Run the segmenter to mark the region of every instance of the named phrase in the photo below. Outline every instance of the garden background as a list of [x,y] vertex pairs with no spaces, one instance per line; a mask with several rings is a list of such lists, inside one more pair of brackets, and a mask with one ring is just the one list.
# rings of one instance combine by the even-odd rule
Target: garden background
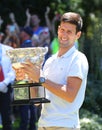
[[[0,15],[4,21],[2,28],[0,28],[0,31],[4,31],[4,28],[8,21],[9,13],[12,12],[15,14],[17,23],[21,26],[25,24],[26,18],[25,11],[28,7],[30,9],[31,13],[38,13],[40,17],[42,22],[40,23],[45,26],[45,21],[44,14],[47,6],[51,7],[50,20],[52,20],[53,16],[58,14],[62,14],[67,11],[74,11],[80,13],[83,18],[84,21],[83,32],[81,39],[79,41],[79,50],[85,53],[88,59],[89,63],[89,70],[87,87],[85,100],[83,105],[80,111],[81,129],[82,130],[102,130],[102,103],[102,0],[0,0]],[[19,123],[19,119],[17,119],[13,125],[15,130],[18,127]]]

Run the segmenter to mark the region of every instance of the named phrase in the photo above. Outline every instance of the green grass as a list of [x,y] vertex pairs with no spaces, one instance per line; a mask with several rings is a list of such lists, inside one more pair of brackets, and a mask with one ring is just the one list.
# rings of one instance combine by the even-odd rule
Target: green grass
[[[20,122],[20,117],[19,116],[17,117],[16,118],[13,124],[12,123],[13,130],[18,130]],[[2,125],[0,125],[0,130],[2,130]],[[37,126],[37,121],[36,124]]]
[[[12,125],[13,129],[13,130],[17,130],[19,127],[20,118],[19,120],[18,116]],[[2,125],[0,125],[0,130],[2,130]]]

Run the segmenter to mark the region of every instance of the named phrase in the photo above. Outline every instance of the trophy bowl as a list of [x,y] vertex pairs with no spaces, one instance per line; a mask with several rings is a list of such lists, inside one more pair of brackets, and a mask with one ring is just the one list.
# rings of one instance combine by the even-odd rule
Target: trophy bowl
[[[21,48],[11,49],[6,51],[7,56],[9,57],[12,63],[12,65],[16,73],[16,76],[18,72],[19,74],[19,70],[21,70],[23,74],[23,71],[21,63],[23,63],[27,61],[28,60],[29,60],[34,64],[38,66],[42,66],[42,65],[44,61],[45,55],[48,51],[48,47],[31,47],[27,48]],[[25,74],[23,81],[24,79],[24,81],[28,81],[27,75]],[[16,78],[17,81],[21,79],[20,78],[18,79]]]
[[15,63],[20,63],[24,62],[29,59],[31,62],[37,65],[41,65],[44,60],[44,57],[45,55],[48,51],[48,47],[31,47],[27,48],[22,48],[10,49],[6,51],[7,56],[12,60],[10,61],[14,64]]

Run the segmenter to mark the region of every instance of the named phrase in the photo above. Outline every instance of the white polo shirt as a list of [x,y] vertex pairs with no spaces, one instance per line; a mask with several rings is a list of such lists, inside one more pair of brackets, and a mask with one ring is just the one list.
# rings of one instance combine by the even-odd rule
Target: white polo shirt
[[62,56],[61,57],[57,57],[58,53],[49,58],[45,64],[43,72],[45,77],[50,80],[56,83],[65,85],[67,82],[67,78],[72,76],[79,77],[81,80],[82,78],[82,83],[78,93],[75,99],[72,103],[66,101],[50,92],[51,91],[46,90],[46,97],[52,102],[50,103],[43,104],[40,120],[39,118],[39,127],[48,127],[52,126],[65,127],[77,128],[80,126],[79,121],[79,115],[78,113],[80,108],[82,104],[84,99],[86,86],[88,70],[88,62],[86,56],[82,53],[78,51],[75,47],[72,47],[69,51]]

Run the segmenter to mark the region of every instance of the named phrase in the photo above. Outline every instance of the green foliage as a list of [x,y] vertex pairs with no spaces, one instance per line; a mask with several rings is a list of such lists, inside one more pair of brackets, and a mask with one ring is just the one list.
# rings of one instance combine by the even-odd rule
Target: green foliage
[[80,112],[80,120],[81,126],[81,130],[102,130],[102,118],[100,117],[96,114],[94,114],[84,109],[81,109]]
[[101,104],[102,100],[102,92],[101,94],[102,90],[102,81],[93,81],[89,80],[87,86],[85,100],[83,106],[83,108],[88,110],[93,113],[100,114],[98,115],[102,116],[102,112],[101,114],[102,108],[102,104],[101,106],[102,102]]
[[78,1],[74,0],[70,0],[70,10],[73,11],[77,12],[81,14],[81,16],[84,16],[84,11],[82,7],[82,4],[83,0],[76,0]]
[[[99,18],[95,20],[96,21],[92,23],[92,26],[90,26],[91,30],[90,31],[91,35],[90,37],[90,41],[92,44],[91,43],[90,54],[90,73],[94,75],[94,79],[97,80],[102,80],[102,18]],[[88,32],[88,36],[89,38],[89,34]],[[94,33],[91,33],[92,32]]]
[[63,14],[66,7],[65,3],[61,3],[60,1],[56,2],[52,2],[50,5],[50,7],[54,12],[54,14]]

